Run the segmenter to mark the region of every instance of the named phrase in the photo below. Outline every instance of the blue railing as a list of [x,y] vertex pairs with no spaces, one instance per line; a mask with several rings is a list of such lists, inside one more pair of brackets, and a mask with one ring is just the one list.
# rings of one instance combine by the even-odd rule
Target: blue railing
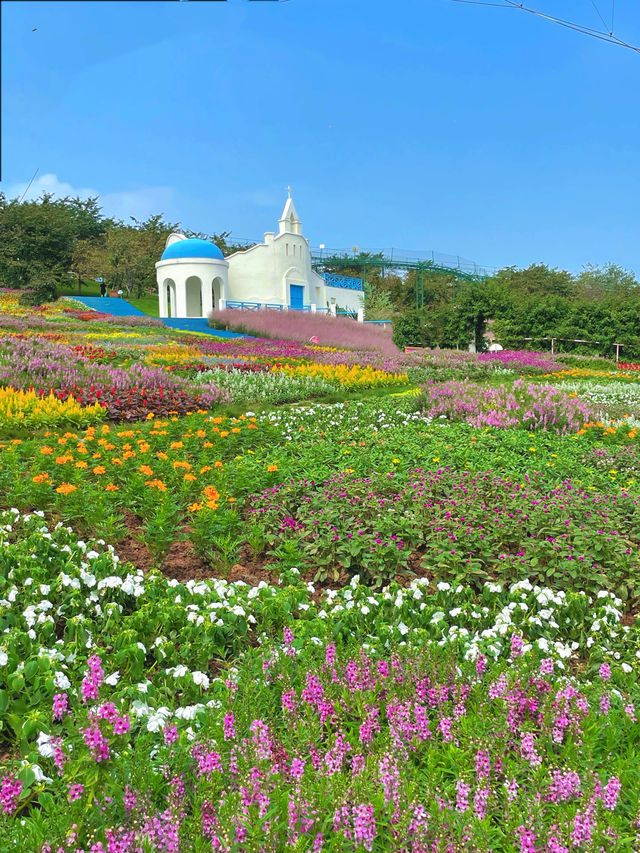
[[363,279],[330,273],[322,273],[326,286],[363,291]]
[[283,309],[283,305],[281,304],[271,304],[267,303],[263,306],[267,309],[274,310],[278,310],[282,311]]
[[339,316],[344,316],[357,317],[357,311],[336,311],[336,315]]
[[391,325],[391,321],[389,320],[364,320],[364,323],[374,324],[381,325]]
[[256,302],[234,301],[226,301],[226,307],[232,309],[246,309],[255,310],[260,309],[262,303]]

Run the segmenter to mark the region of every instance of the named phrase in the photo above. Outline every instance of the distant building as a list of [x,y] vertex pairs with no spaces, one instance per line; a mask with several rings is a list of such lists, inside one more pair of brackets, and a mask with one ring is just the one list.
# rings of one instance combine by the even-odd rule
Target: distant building
[[251,307],[316,311],[335,311],[336,306],[355,311],[362,309],[363,286],[361,279],[326,274],[321,276],[312,269],[309,241],[302,235],[302,226],[289,191],[289,195],[279,222],[279,233],[265,232],[264,242],[234,253],[225,259],[221,250],[214,244],[206,240],[190,239],[179,233],[170,235],[161,259],[156,265],[160,313],[160,317],[205,317],[213,308],[242,307],[241,303],[252,303]]

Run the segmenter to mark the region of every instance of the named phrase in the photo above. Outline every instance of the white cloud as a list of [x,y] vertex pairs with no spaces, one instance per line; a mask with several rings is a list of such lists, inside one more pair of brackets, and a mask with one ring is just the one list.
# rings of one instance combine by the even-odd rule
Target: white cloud
[[[166,213],[174,198],[174,191],[169,187],[162,186],[141,188],[116,192],[102,193],[96,189],[86,187],[76,188],[69,183],[58,179],[57,175],[49,173],[37,177],[31,185],[25,195],[25,200],[35,200],[45,192],[61,198],[66,196],[86,198],[97,196],[104,215],[122,219],[128,221],[132,216],[138,219],[144,219],[153,214]],[[2,189],[8,199],[20,198],[27,189],[28,182],[12,184]]]

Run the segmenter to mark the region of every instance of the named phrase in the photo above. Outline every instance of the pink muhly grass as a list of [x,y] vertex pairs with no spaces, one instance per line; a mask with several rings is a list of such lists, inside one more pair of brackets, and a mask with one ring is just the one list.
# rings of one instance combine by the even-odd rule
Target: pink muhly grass
[[399,350],[392,341],[390,332],[374,325],[359,323],[349,317],[336,317],[297,311],[225,309],[211,312],[208,319],[217,327],[264,337],[307,343],[312,338],[317,338],[320,346],[379,351],[389,355],[397,354]]

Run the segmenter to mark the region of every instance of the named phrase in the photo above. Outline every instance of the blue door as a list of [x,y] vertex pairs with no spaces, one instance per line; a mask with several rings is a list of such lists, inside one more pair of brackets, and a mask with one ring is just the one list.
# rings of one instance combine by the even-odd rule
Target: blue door
[[295,310],[303,310],[304,302],[304,286],[302,285],[290,284],[290,307]]

